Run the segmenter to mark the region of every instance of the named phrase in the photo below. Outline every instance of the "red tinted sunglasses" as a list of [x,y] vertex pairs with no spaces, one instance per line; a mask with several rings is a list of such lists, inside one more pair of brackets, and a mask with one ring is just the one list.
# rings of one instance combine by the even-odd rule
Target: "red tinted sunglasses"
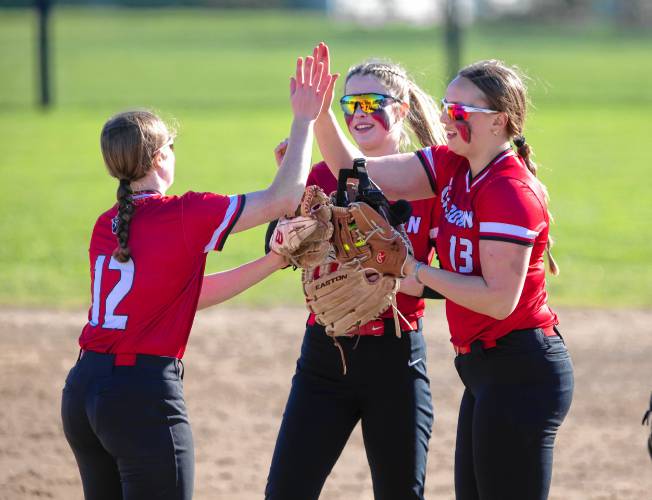
[[445,112],[451,120],[463,120],[465,121],[469,119],[471,113],[483,113],[487,114],[498,113],[498,111],[490,109],[463,105],[464,104],[452,103],[445,100],[447,99],[442,99],[441,102],[442,112]]

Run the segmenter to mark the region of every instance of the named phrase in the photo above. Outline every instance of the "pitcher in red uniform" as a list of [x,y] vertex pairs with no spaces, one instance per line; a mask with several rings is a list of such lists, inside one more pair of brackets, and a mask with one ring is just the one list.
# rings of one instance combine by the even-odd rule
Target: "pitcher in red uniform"
[[[425,307],[424,297],[434,296],[413,278],[403,280],[397,298],[402,333],[397,337],[391,309],[379,319],[363,325],[350,336],[339,338],[348,373],[343,375],[341,355],[312,314],[308,318],[301,351],[271,464],[265,497],[270,500],[307,500],[316,499],[355,426],[360,422],[376,499],[423,499],[427,453],[433,420],[432,402],[426,367],[426,348],[422,330],[422,318]],[[351,136],[367,156],[380,156],[395,153],[408,145],[408,132],[423,146],[444,143],[444,135],[434,103],[408,76],[400,66],[389,62],[372,60],[353,67],[348,72],[340,104]],[[427,199],[411,201],[412,214],[405,227],[419,262],[430,263],[435,252],[434,239],[436,235],[436,199],[431,196]],[[325,162],[313,166],[307,184],[320,186],[327,194],[337,190],[337,181]],[[278,161],[285,146],[282,142],[276,150]]]
[[175,176],[174,134],[155,114],[142,110],[120,113],[105,123],[101,135],[101,150],[109,173],[119,180],[116,205],[99,216],[92,233],[89,249],[92,299],[87,322],[80,337],[80,357],[68,375],[62,397],[63,429],[79,466],[86,500],[185,499],[192,498],[194,463],[192,436],[183,396],[181,361],[197,308],[224,301],[257,282],[286,263],[274,253],[234,270],[203,277],[207,252],[222,249],[229,234],[251,228],[295,210],[302,194],[310,166],[313,124],[331,79],[311,58],[298,59],[296,76],[291,79],[291,102],[294,116],[287,154],[272,184],[265,190],[242,195],[189,192],[177,197],[165,195]]
[[[573,390],[573,367],[559,330],[557,317],[547,303],[543,254],[547,252],[552,273],[559,272],[550,254],[549,219],[546,188],[536,177],[536,166],[531,158],[531,150],[523,135],[527,106],[526,88],[517,71],[496,60],[487,60],[465,67],[449,85],[442,103],[442,119],[449,145],[428,147],[417,152],[368,159],[367,168],[374,181],[392,198],[420,199],[436,194],[440,209],[436,243],[442,269],[436,269],[413,259],[406,268],[417,280],[444,295],[457,369],[465,387],[459,414],[455,467],[455,487],[457,500],[543,500],[548,497],[555,435],[570,407]],[[339,166],[348,165],[360,153],[344,139],[332,115],[321,113],[315,131],[322,154],[335,175]],[[319,59],[328,63],[328,49],[323,45],[318,48]]]

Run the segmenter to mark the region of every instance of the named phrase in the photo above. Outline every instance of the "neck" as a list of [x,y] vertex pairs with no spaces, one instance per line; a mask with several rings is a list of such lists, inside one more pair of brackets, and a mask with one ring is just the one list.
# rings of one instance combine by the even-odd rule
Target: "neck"
[[130,186],[133,192],[144,191],[155,191],[164,196],[169,186],[161,179],[157,177],[153,179],[150,179],[146,178],[135,181],[130,184]]
[[400,152],[398,144],[391,143],[387,144],[383,144],[377,147],[373,148],[361,148],[361,152],[368,157],[378,157],[391,155],[396,154]]
[[469,163],[472,176],[476,175],[480,172],[497,156],[502,152],[510,148],[509,140],[500,144],[496,144],[491,147],[478,152],[477,154],[466,156]]

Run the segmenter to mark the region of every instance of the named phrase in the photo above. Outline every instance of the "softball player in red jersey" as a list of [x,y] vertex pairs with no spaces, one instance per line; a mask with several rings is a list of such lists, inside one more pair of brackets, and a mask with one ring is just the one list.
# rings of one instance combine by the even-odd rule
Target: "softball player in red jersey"
[[[383,314],[382,318],[362,326],[355,336],[340,338],[348,374],[343,374],[340,353],[311,314],[308,319],[302,347],[271,464],[265,498],[272,500],[305,500],[316,499],[356,424],[361,423],[376,499],[423,499],[427,452],[433,419],[432,401],[426,367],[426,352],[421,320],[424,310],[424,287],[412,279],[405,279],[397,298],[398,307],[405,321],[401,317],[402,333],[397,339],[391,310]],[[396,153],[406,136],[406,129],[410,129],[422,144],[444,143],[443,133],[432,100],[421,91],[400,66],[380,61],[370,61],[354,67],[348,73],[341,103],[350,134],[366,155],[375,156]],[[412,216],[405,226],[418,261],[430,263],[434,254],[435,218],[435,198],[412,201]],[[319,185],[327,194],[337,190],[337,181],[325,163],[313,165],[307,185]],[[276,151],[278,161],[286,144],[281,143]]]
[[113,116],[104,126],[101,136],[102,153],[109,173],[120,180],[117,205],[100,215],[95,225],[89,247],[92,305],[79,341],[81,356],[68,375],[62,398],[62,420],[65,434],[79,465],[85,499],[188,499],[192,498],[194,462],[192,435],[183,397],[181,360],[197,308],[225,301],[285,265],[284,259],[274,253],[236,269],[204,277],[206,254],[212,250],[221,250],[230,232],[241,231],[293,211],[301,197],[310,166],[313,122],[318,113],[331,77],[309,58],[298,60],[296,77],[291,79],[291,97],[294,119],[286,157],[270,188],[245,195],[226,195],[190,192],[178,197],[164,194],[174,180],[175,160],[172,133],[158,117],[147,111],[130,111]]
[[[525,87],[517,72],[498,61],[481,61],[461,70],[449,85],[442,106],[442,119],[449,146],[434,146],[418,152],[368,159],[367,167],[375,182],[391,197],[417,199],[436,194],[441,208],[436,242],[442,269],[433,268],[411,259],[405,268],[419,281],[445,295],[452,341],[457,356],[454,362],[465,387],[459,414],[455,467],[455,484],[457,500],[546,500],[552,473],[552,455],[556,432],[570,408],[573,390],[573,366],[557,327],[557,315],[548,307],[545,286],[543,254],[546,250],[553,274],[558,271],[549,251],[549,220],[546,189],[536,178],[536,166],[530,158],[531,151],[523,136],[527,98]],[[333,116],[322,112],[315,127],[319,146],[329,166],[347,165],[359,153],[344,139]],[[329,65],[327,47],[320,45],[317,58]]]

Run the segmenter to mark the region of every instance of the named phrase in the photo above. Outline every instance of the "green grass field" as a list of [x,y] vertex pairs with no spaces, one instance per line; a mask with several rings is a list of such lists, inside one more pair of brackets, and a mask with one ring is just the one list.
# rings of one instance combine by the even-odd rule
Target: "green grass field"
[[[104,172],[99,151],[99,130],[109,114],[133,106],[149,106],[181,124],[177,147],[177,179],[171,193],[181,193],[189,189],[232,193],[265,188],[275,170],[272,149],[287,133],[291,116],[287,98],[287,82],[296,58],[322,39],[331,45],[335,71],[345,72],[349,65],[369,56],[386,56],[404,64],[427,90],[438,98],[445,87],[442,35],[438,30],[397,26],[374,31],[308,14],[267,13],[257,14],[194,10],[57,10],[53,14],[54,109],[41,113],[33,105],[36,96],[34,31],[36,24],[32,12],[0,10],[0,241],[0,304],[78,306],[89,302],[87,243],[96,216],[114,202],[116,183]],[[464,63],[493,56],[518,65],[532,77],[530,86],[534,107],[525,134],[536,150],[541,176],[552,196],[551,209],[557,220],[552,232],[556,239],[555,254],[562,268],[562,276],[549,278],[552,305],[652,306],[652,244],[649,236],[652,205],[645,180],[651,157],[648,147],[649,113],[652,109],[652,36],[621,33],[605,27],[495,26],[469,29],[464,46]],[[300,302],[299,274],[285,270],[235,300],[262,305]],[[231,267],[261,255],[263,228],[232,236],[224,252],[209,257],[209,271]]]

